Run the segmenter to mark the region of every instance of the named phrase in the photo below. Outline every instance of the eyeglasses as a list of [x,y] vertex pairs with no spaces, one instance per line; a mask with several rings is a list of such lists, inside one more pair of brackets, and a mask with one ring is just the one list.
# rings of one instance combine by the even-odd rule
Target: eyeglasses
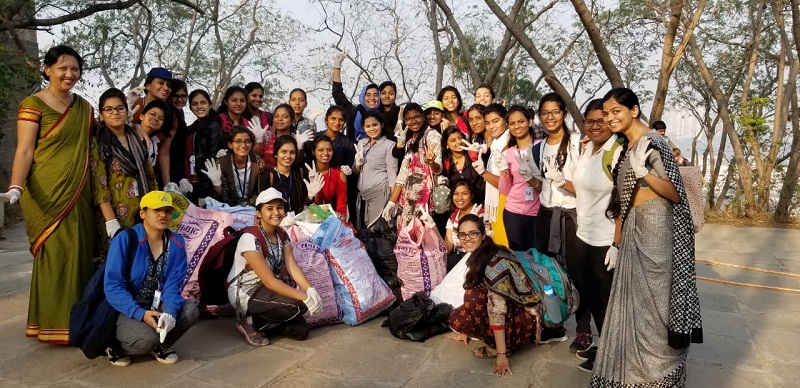
[[602,127],[605,123],[604,119],[599,119],[595,120],[585,120],[585,125],[587,128],[591,128],[595,126],[596,125]]
[[106,114],[112,114],[112,112],[120,113],[121,114],[126,112],[127,108],[121,105],[114,107],[106,107],[102,108],[102,112]]
[[188,98],[188,95],[186,94],[177,94],[172,96],[173,98],[178,99],[184,100]]
[[475,239],[480,236],[481,233],[477,230],[472,230],[474,231],[465,232],[461,232],[457,233],[457,236],[459,240],[464,240],[469,239],[471,240]]
[[233,143],[238,146],[243,145],[249,146],[253,144],[253,141],[249,140],[244,140],[238,139],[240,140],[234,140]]
[[550,116],[555,117],[559,117],[565,112],[561,110],[554,110],[552,111],[544,111],[540,112],[540,116],[542,117],[546,117]]
[[423,119],[423,115],[414,115],[416,116],[412,116],[405,119],[405,121],[420,121]]

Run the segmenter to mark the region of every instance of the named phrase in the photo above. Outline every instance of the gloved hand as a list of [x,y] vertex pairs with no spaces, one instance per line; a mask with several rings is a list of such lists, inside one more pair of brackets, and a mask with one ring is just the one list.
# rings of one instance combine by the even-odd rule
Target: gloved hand
[[612,245],[608,250],[605,257],[604,264],[607,265],[607,271],[611,271],[616,267],[618,256],[618,248]]
[[248,123],[247,128],[254,134],[255,142],[260,143],[263,139],[266,132],[269,128],[268,122],[263,128],[260,123],[260,119],[254,116],[250,122]]
[[163,191],[168,192],[180,193],[180,191],[179,187],[176,183],[172,182],[169,182],[164,186]]
[[649,171],[646,166],[646,161],[648,157],[653,150],[648,148],[650,141],[648,138],[643,136],[637,143],[635,147],[629,153],[629,157],[632,168],[637,179],[642,178],[649,173]]
[[389,222],[395,217],[397,208],[397,204],[396,203],[392,201],[388,201],[384,208],[382,212],[382,217],[388,222]]
[[309,120],[313,121],[320,115],[326,111],[326,108],[322,107],[310,113],[308,117],[310,119]]
[[431,229],[436,228],[436,224],[429,212],[424,209],[420,209],[420,214],[418,218],[423,224],[426,228]]
[[204,197],[200,198],[198,198],[198,206],[202,208],[205,208],[206,206],[206,198]]
[[19,199],[21,195],[21,191],[20,190],[16,188],[12,188],[5,193],[1,193],[0,196],[0,202],[8,202],[12,204],[16,203]]
[[139,86],[133,88],[127,92],[126,98],[128,105],[129,106],[133,106],[135,103],[137,101],[144,96],[145,91],[144,86]]
[[437,178],[437,185],[439,186],[446,185],[444,186],[448,185],[449,181],[447,177],[440,175]]
[[193,191],[193,185],[189,182],[187,178],[184,178],[179,181],[178,187],[180,192],[185,195],[186,194]]
[[494,155],[493,161],[499,172],[501,172],[505,171],[509,169],[509,166],[504,153],[502,152]]
[[341,172],[345,175],[349,177],[352,173],[353,172],[351,167],[344,165],[340,167]]
[[356,144],[355,149],[355,166],[361,166],[365,163],[364,154],[365,143],[360,142]]
[[324,185],[323,177],[317,174],[307,180],[304,180],[308,193],[308,198],[313,199],[321,191]]
[[165,340],[167,335],[171,330],[175,328],[176,323],[176,319],[171,315],[167,313],[161,313],[160,318],[159,316],[157,331],[160,335],[160,341],[162,344]]
[[538,168],[534,162],[530,153],[526,152],[521,157],[519,153],[516,154],[516,160],[519,165],[519,169],[518,171],[521,176],[526,182],[531,180],[539,172]]
[[317,169],[316,169],[315,165],[315,161],[312,161],[312,165],[310,165],[306,163],[305,166],[307,168],[308,172],[309,178],[313,178],[318,175]]
[[483,159],[479,156],[476,161],[472,162],[472,166],[475,171],[480,175],[482,175],[485,171],[485,165]]
[[396,124],[394,132],[394,136],[397,138],[396,143],[401,146],[405,145],[405,143],[407,135],[407,128],[405,128],[402,121],[398,120],[397,124]]
[[310,130],[302,133],[295,134],[295,139],[297,143],[297,148],[298,150],[302,150],[305,143],[309,141],[313,138],[313,134]]
[[348,51],[346,50],[338,52],[334,57],[333,64],[334,69],[335,68],[341,68],[343,62],[346,58],[348,53]]
[[228,152],[228,150],[226,149],[220,149],[215,156],[216,158],[227,156]]
[[483,207],[483,205],[479,204],[474,204],[470,212],[472,214],[479,215]]
[[105,222],[105,226],[108,238],[113,238],[117,232],[121,229],[121,226],[119,222],[119,221],[115,218]]
[[214,186],[221,186],[221,178],[222,174],[221,169],[214,160],[208,158],[205,162],[206,169],[200,171],[206,174],[211,181]]
[[307,307],[310,315],[313,316],[321,312],[323,308],[321,298],[318,293],[314,288],[310,288],[306,290],[307,298],[303,302]]
[[128,111],[128,117],[127,122],[128,124],[132,124],[134,120],[134,118],[136,114],[140,109],[140,108],[139,104]]
[[477,142],[470,142],[464,139],[462,139],[463,146],[459,147],[463,150],[469,152],[473,152],[481,154],[487,153],[489,147],[485,144],[481,144]]
[[566,183],[566,179],[561,171],[559,171],[556,162],[551,160],[546,166],[546,170],[544,176],[553,186],[558,187],[562,187]]
[[441,122],[440,125],[442,132],[450,126],[450,121],[447,119],[443,117]]
[[295,225],[296,225],[296,221],[294,217],[288,214],[281,220],[280,225],[282,228],[287,229]]

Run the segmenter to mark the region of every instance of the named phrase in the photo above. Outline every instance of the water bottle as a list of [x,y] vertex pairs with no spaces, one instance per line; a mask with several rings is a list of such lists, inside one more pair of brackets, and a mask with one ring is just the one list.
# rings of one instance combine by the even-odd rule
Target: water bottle
[[545,296],[544,301],[545,306],[546,310],[546,314],[550,322],[556,324],[560,324],[562,320],[561,307],[561,303],[559,297],[555,293],[551,285],[545,285],[543,288]]

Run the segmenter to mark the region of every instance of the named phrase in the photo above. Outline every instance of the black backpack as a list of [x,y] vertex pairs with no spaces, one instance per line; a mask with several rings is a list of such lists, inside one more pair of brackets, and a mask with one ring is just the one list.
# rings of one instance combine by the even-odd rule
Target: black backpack
[[[107,302],[104,290],[105,263],[103,263],[92,276],[85,288],[82,299],[74,304],[70,312],[69,325],[69,345],[79,347],[87,358],[93,359],[104,354],[106,349],[115,339],[116,323],[119,312]],[[133,262],[132,258],[135,254],[138,247],[138,239],[136,233],[133,229],[125,229],[118,232],[117,235],[124,233],[128,235],[128,245],[126,261],[126,275],[130,274]]]

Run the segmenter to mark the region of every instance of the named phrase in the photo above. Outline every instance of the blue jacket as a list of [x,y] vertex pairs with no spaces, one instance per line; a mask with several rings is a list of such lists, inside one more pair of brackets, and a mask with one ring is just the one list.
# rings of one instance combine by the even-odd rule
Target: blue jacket
[[[105,269],[104,289],[108,302],[118,311],[128,317],[141,321],[146,311],[135,302],[135,296],[140,290],[145,279],[148,263],[149,247],[143,225],[139,223],[132,227],[138,237],[138,247],[133,258],[127,258],[128,233],[120,233],[111,241]],[[162,294],[161,299],[164,312],[169,314],[176,318],[184,302],[181,294],[182,288],[187,271],[187,258],[184,239],[179,235],[167,230],[169,238],[169,249],[165,271],[166,282],[162,287]],[[130,276],[126,280],[126,261],[133,259]],[[132,289],[128,290],[128,283]]]

